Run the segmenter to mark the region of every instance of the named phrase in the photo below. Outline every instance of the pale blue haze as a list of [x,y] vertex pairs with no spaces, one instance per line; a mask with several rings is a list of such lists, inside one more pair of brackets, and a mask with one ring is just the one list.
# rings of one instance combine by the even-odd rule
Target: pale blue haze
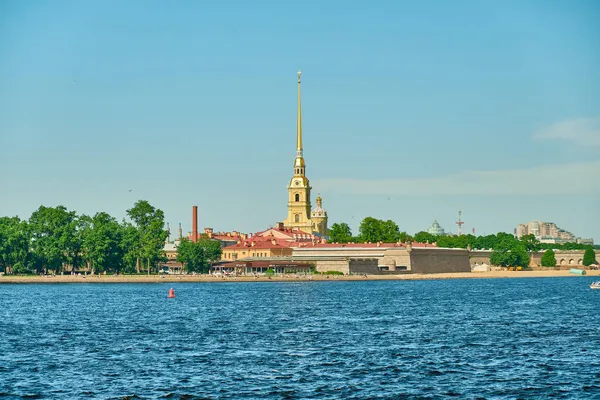
[[104,210],[120,218],[141,197],[164,210],[172,228],[182,221],[185,232],[191,230],[191,205],[199,205],[200,226],[255,233],[286,217],[287,186],[295,153],[296,70],[303,70],[303,124],[307,173],[315,193],[321,193],[331,222],[348,221],[355,232],[363,216],[396,220],[401,229],[413,233],[427,228],[436,217],[444,228],[454,231],[458,208],[463,209],[464,232],[475,228],[477,234],[512,231],[518,223],[536,219],[554,222],[579,236],[600,238],[600,4],[596,1],[413,1],[343,2],[149,1],[0,1],[0,215],[18,215],[25,219],[40,205],[64,205],[84,214]]

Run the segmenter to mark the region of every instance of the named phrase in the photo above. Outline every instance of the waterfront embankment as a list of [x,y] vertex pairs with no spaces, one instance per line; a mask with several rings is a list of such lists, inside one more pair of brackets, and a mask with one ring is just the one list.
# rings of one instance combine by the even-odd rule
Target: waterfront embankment
[[[150,283],[183,282],[258,282],[307,281],[353,281],[376,280],[416,280],[490,278],[524,278],[581,276],[572,274],[567,270],[547,270],[545,271],[499,271],[477,272],[449,273],[425,274],[379,275],[296,275],[292,274],[272,276],[226,276],[204,275],[94,275],[19,276],[5,275],[0,277],[0,283],[92,283]],[[587,270],[586,276],[595,277],[600,276],[600,270]]]

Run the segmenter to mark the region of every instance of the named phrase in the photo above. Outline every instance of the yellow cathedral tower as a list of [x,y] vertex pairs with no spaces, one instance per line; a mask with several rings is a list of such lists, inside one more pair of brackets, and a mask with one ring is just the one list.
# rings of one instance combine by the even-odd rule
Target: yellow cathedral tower
[[308,233],[315,233],[321,236],[327,235],[327,213],[322,207],[322,198],[318,196],[316,209],[311,212],[311,188],[308,179],[305,174],[305,161],[303,156],[302,135],[301,87],[301,73],[299,70],[297,74],[298,93],[296,156],[294,162],[294,173],[287,188],[288,190],[288,210],[287,217],[282,224],[287,228],[299,229]]

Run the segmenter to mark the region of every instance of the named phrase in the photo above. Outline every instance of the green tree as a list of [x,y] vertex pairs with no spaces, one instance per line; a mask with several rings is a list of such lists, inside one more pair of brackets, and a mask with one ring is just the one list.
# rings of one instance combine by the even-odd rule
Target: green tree
[[501,266],[509,266],[513,267],[520,266],[528,266],[529,262],[529,256],[523,244],[518,241],[514,236],[508,234],[498,235],[502,236],[500,241],[490,255],[490,260],[491,264]]
[[59,272],[64,264],[72,259],[73,254],[76,250],[76,233],[77,217],[75,211],[68,211],[64,206],[50,207],[40,206],[31,216],[29,220],[29,224],[32,240],[32,245],[35,261],[35,267],[38,272],[51,270],[57,272]]
[[520,238],[521,244],[522,242],[528,252],[534,252],[539,250],[540,248],[540,243],[533,234],[527,234],[529,235],[524,235]]
[[79,256],[74,261],[71,265],[71,272],[74,272],[80,265],[86,264],[88,268],[91,268],[91,257],[86,243],[90,240],[86,237],[91,234],[93,225],[92,221],[92,217],[85,215],[80,215],[78,219],[77,232],[78,239],[81,245]]
[[386,243],[390,243],[397,242],[399,237],[400,232],[398,226],[395,222],[391,220],[381,221],[381,236],[379,241],[385,242]]
[[0,270],[6,273],[21,272],[25,272],[27,268],[29,256],[29,239],[27,225],[27,221],[22,221],[17,217],[0,217]]
[[122,230],[116,219],[104,212],[100,212],[95,214],[91,221],[91,227],[87,228],[84,241],[84,247],[93,273],[101,273],[105,271],[120,271],[123,261]]
[[120,226],[121,235],[121,248],[123,252],[123,272],[130,273],[139,272],[139,260],[141,255],[140,246],[141,239],[140,238],[138,229],[124,220]]
[[544,267],[553,267],[557,264],[554,251],[551,249],[545,251],[541,259],[541,265]]
[[196,243],[186,238],[183,238],[177,248],[177,261],[183,265],[187,272],[193,272],[204,273],[208,271],[209,267],[209,262],[205,248],[201,245],[200,241]]
[[442,236],[437,236],[436,242],[438,247],[453,248],[457,248],[466,247],[466,240],[461,237],[452,235],[453,236],[447,235]]
[[432,243],[436,242],[436,235],[423,231],[417,232],[414,236],[415,241],[419,243]]
[[359,236],[361,241],[366,242],[397,242],[400,234],[398,225],[394,222],[390,220],[385,221],[370,217],[366,217],[361,223],[359,227]]
[[523,235],[520,239],[520,241],[528,253],[529,255],[529,259],[531,260],[533,256],[533,252],[538,251],[540,248],[540,243],[533,234],[526,234],[528,235]]
[[131,209],[127,210],[127,214],[133,222],[138,231],[139,237],[139,252],[138,259],[136,263],[136,269],[139,273],[140,265],[139,259],[144,259],[146,262],[148,274],[152,266],[160,261],[164,261],[164,257],[163,246],[168,234],[164,227],[164,214],[162,210],[154,208],[147,200],[139,200]]
[[329,242],[346,243],[350,242],[353,239],[351,229],[347,223],[341,222],[343,223],[334,223],[329,229]]
[[498,242],[498,237],[495,235],[488,235],[484,236],[478,236],[476,239],[475,244],[475,248],[485,250],[490,249],[494,249],[496,246]]
[[221,259],[222,251],[221,244],[219,241],[207,238],[208,237],[202,237],[197,241],[196,245],[202,247],[204,250],[205,257],[210,267]]
[[365,217],[361,222],[359,226],[359,236],[361,241],[368,242],[376,242],[380,240],[381,236],[381,221],[372,217]]
[[596,263],[596,259],[594,250],[592,247],[588,247],[585,251],[583,258],[583,265],[585,266],[589,266]]
[[398,241],[402,243],[406,243],[415,241],[416,239],[409,235],[404,231],[403,231],[398,234]]

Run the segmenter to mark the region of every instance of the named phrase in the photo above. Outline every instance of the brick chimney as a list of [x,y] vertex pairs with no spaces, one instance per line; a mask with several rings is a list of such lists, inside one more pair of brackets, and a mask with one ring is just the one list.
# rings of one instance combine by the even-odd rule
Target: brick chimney
[[197,206],[195,205],[193,206],[192,225],[192,240],[195,244],[196,243],[198,238],[198,225]]

